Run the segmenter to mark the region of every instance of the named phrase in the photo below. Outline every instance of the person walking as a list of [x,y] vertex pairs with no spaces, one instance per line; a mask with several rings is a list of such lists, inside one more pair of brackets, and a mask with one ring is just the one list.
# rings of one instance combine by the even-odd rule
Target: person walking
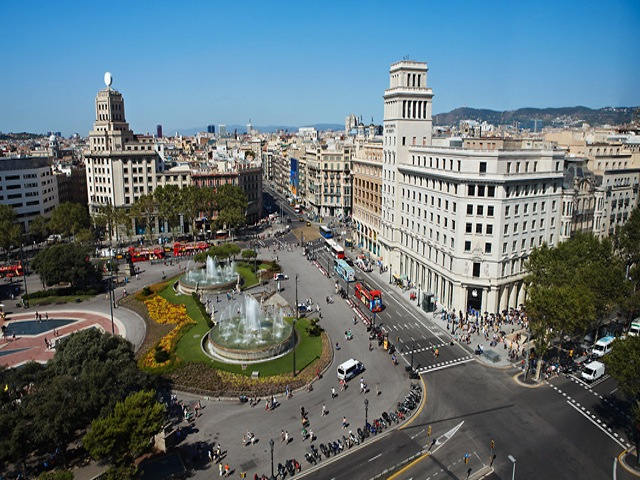
[[331,396],[333,400],[337,395],[337,393],[335,387],[331,387]]
[[223,475],[223,466],[221,462],[218,463],[219,472],[219,476],[222,477]]
[[346,429],[348,425],[347,420],[345,416],[343,416],[342,423],[342,428],[345,429]]
[[225,464],[224,469],[224,475],[227,476],[230,474],[230,468],[229,464]]
[[327,409],[325,403],[324,405],[323,403],[322,408],[321,416],[324,416],[328,414]]
[[281,442],[284,442],[286,437],[285,436],[285,431],[283,430],[281,430]]

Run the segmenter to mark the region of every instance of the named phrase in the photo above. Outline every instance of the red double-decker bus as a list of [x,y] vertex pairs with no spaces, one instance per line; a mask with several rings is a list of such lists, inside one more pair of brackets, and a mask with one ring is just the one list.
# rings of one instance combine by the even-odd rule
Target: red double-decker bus
[[359,299],[370,311],[375,312],[380,312],[383,308],[382,298],[382,294],[380,290],[370,288],[365,284],[361,282],[356,282],[354,290],[355,297]]
[[0,278],[11,278],[17,276],[23,276],[24,274],[23,267],[20,261],[19,263],[13,264],[0,266]]
[[163,259],[165,255],[163,247],[158,247],[137,249],[134,247],[129,247],[128,252],[128,256],[133,263],[158,259]]
[[173,254],[175,257],[182,256],[190,256],[200,252],[208,250],[210,246],[207,242],[201,241],[202,242],[187,243],[175,242],[173,248]]

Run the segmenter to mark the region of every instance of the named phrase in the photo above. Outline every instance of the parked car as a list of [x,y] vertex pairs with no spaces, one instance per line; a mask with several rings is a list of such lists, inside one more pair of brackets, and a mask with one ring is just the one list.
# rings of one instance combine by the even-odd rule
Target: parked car
[[273,275],[273,279],[276,281],[285,280],[289,278],[286,274],[282,273],[276,273]]

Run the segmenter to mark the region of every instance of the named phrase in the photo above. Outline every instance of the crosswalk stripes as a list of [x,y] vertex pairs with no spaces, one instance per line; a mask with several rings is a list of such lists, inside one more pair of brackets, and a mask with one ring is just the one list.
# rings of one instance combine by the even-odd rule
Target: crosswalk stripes
[[449,345],[448,341],[443,343],[425,346],[426,347],[422,347],[415,349],[409,350],[405,352],[401,352],[407,354],[415,353],[419,353],[432,350],[435,348],[441,348]]
[[417,369],[417,373],[425,373],[431,371],[438,370],[450,367],[469,362],[473,360],[473,355],[467,355],[462,357],[452,360],[441,362],[431,365]]

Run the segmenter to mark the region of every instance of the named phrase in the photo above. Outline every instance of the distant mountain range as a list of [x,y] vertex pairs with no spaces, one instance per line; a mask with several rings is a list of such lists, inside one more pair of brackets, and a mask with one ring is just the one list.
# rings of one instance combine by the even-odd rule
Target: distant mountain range
[[606,107],[598,109],[593,109],[582,106],[574,107],[546,108],[522,108],[510,111],[498,111],[486,109],[478,109],[466,107],[458,108],[446,113],[435,114],[433,118],[435,125],[458,125],[461,120],[476,120],[480,122],[484,121],[496,125],[513,125],[517,122],[519,127],[534,129],[536,119],[538,130],[545,126],[561,126],[580,125],[585,122],[593,126],[622,124],[630,122],[634,117],[640,120],[640,107]]
[[[297,126],[285,125],[279,125],[253,126],[254,129],[260,132],[271,133],[281,130],[291,132],[297,132],[299,127],[314,127],[317,131],[336,130],[344,130],[344,124],[326,123],[316,123],[316,124]],[[178,133],[185,136],[194,135],[200,132],[206,132],[207,130],[206,126],[183,129],[177,129]],[[226,126],[226,131],[230,134],[237,130],[238,134],[246,133],[246,125],[232,124]],[[176,132],[173,130],[165,130],[166,135],[171,135]],[[218,124],[215,124],[216,129],[216,133],[218,133]]]

